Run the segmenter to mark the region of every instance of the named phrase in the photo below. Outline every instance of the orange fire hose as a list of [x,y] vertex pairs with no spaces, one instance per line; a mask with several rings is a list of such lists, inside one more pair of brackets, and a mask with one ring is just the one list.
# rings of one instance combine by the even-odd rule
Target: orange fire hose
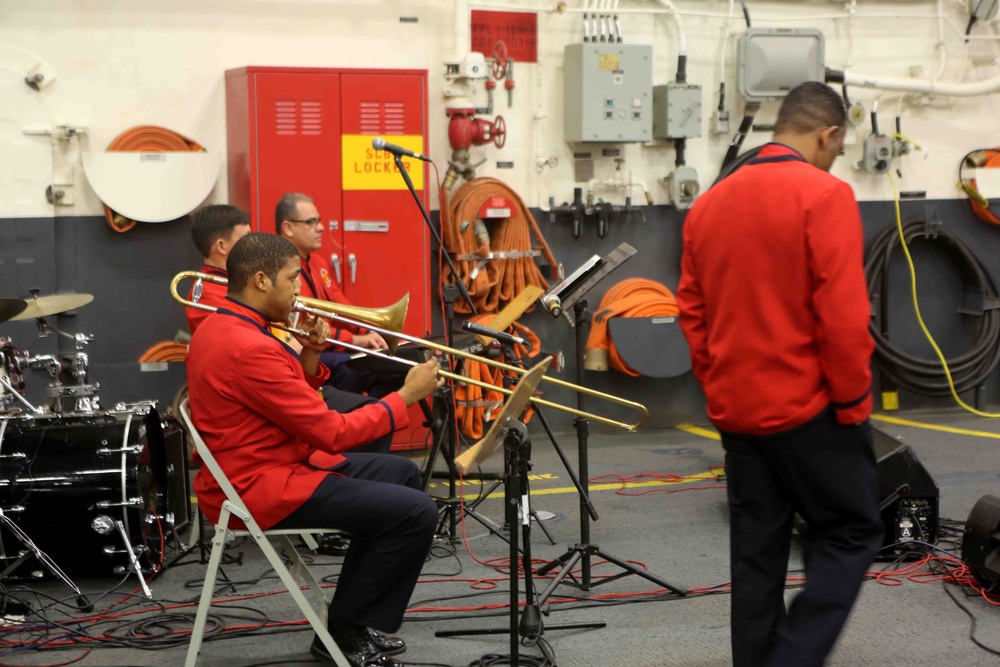
[[163,341],[153,345],[142,354],[139,359],[139,363],[170,362],[185,361],[188,348],[186,344],[169,341]]
[[608,366],[625,374],[636,377],[641,375],[629,366],[620,356],[613,342],[608,335],[608,320],[613,317],[642,317],[677,316],[679,311],[675,297],[670,290],[661,284],[651,280],[639,278],[625,279],[616,284],[604,295],[594,316],[585,351],[585,368],[592,370],[606,370]]
[[[454,261],[460,278],[465,284],[479,312],[496,314],[529,285],[535,285],[547,290],[549,284],[530,254],[533,236],[550,266],[556,271],[557,263],[528,208],[517,194],[503,182],[493,178],[478,178],[464,184],[455,194],[447,206],[441,205],[441,221],[442,235],[446,250],[459,258]],[[502,196],[512,203],[511,217],[495,223],[488,238],[477,238],[477,220],[478,213],[485,202],[494,196]],[[443,266],[441,272],[441,285],[453,284],[456,280],[448,266]],[[468,307],[463,302],[456,302],[455,312],[469,313]],[[526,253],[510,258],[503,258],[502,253]],[[441,202],[447,201],[447,191],[441,190]],[[501,254],[499,258],[487,259],[491,252]],[[479,260],[467,259],[473,256],[483,258]]]
[[[126,131],[117,136],[106,149],[110,152],[205,152],[204,148],[195,142],[165,128],[154,126],[137,126]],[[136,222],[125,217],[104,205],[106,221],[113,230],[120,233],[126,232],[135,226]]]
[[[994,224],[1000,224],[1000,218],[990,210],[989,202],[980,195],[977,197],[969,196],[970,205],[974,213],[983,221]],[[977,168],[1000,168],[1000,148],[995,148],[979,151],[982,155],[978,157],[977,162],[981,161]],[[978,195],[976,179],[967,179],[967,186],[971,188],[974,193]],[[970,194],[967,189],[967,194]]]
[[[506,397],[502,393],[467,384],[455,386],[456,416],[462,433],[473,439],[480,439],[484,433],[484,424],[503,404]],[[467,358],[464,363],[464,375],[472,379],[503,387],[503,377],[502,370]],[[513,345],[514,354],[519,358],[538,356],[541,347],[539,337],[527,327],[515,322],[507,331],[526,339],[530,345],[530,354],[526,345]],[[493,319],[494,314],[478,314],[469,320],[479,324],[487,324]],[[524,423],[529,423],[533,411],[529,409],[525,414]],[[504,362],[511,363],[511,359]]]

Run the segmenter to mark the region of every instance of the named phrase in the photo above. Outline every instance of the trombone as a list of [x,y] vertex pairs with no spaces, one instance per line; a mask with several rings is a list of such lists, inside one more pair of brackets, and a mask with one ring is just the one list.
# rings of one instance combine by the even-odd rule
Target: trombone
[[[390,355],[330,338],[326,341],[342,347],[409,366],[418,366],[418,362],[392,356],[401,339],[442,353],[475,361],[521,376],[529,372],[524,369],[415,337],[400,333],[405,317],[409,299],[408,293],[397,303],[385,308],[367,308],[335,303],[307,297],[299,297],[292,309],[346,324],[375,331],[385,338],[390,350]],[[647,408],[642,404],[544,375],[542,381],[593,397],[630,408],[638,412],[641,417],[634,423],[623,422],[532,396],[530,401],[535,404],[634,432],[644,425],[649,415]],[[213,313],[217,308],[188,300],[178,292],[178,284],[188,279],[225,285],[229,283],[226,278],[194,271],[184,271],[173,277],[170,286],[171,295],[179,304]],[[439,370],[438,375],[460,383],[469,384],[510,396],[514,390],[475,380],[449,371]],[[302,336],[308,336],[307,332],[281,323],[272,323],[273,327]]]

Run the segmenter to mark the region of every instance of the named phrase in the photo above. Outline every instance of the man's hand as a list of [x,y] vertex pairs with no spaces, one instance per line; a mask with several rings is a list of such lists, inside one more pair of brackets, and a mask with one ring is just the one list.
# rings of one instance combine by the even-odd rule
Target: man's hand
[[440,363],[433,358],[422,364],[412,367],[407,375],[403,386],[398,392],[408,407],[421,399],[426,397],[444,384],[444,378],[438,378]]
[[355,334],[352,341],[353,345],[367,349],[376,350],[384,350],[388,348],[386,341],[376,332],[372,331],[365,334]]
[[308,332],[308,336],[301,336],[297,334],[293,334],[296,340],[301,344],[303,351],[322,352],[327,348],[328,344],[327,339],[330,335],[330,327],[328,323],[325,319],[309,314],[304,314],[299,321],[299,328]]

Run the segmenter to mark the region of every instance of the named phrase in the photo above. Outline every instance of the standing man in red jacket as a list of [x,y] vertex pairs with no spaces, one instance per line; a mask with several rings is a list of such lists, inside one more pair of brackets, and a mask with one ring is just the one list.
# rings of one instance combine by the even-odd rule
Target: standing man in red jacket
[[[419,490],[420,474],[415,463],[400,457],[356,452],[357,447],[409,424],[407,408],[439,387],[437,360],[411,368],[400,390],[345,414],[328,409],[316,391],[329,374],[319,359],[330,330],[324,319],[302,325],[311,328],[309,338],[299,337],[301,356],[269,332],[268,323],[286,321],[299,292],[300,261],[295,247],[272,234],[251,233],[235,244],[227,260],[229,283],[225,305],[208,316],[191,339],[187,367],[192,420],[228,478],[262,529],[340,528],[353,534],[328,614],[329,630],[353,667],[385,667],[402,664],[387,655],[406,649],[401,640],[384,634],[398,630],[431,543],[438,517],[434,500]],[[193,482],[201,508],[210,521],[216,521],[225,495],[204,467]],[[330,659],[321,643],[314,640],[312,654]]]
[[[878,505],[877,474],[868,419],[872,407],[870,361],[874,345],[868,330],[870,307],[863,271],[863,235],[858,208],[850,186],[827,173],[843,145],[846,117],[840,97],[826,84],[808,81],[789,92],[779,112],[773,139],[754,159],[699,198],[686,216],[679,291],[680,323],[690,346],[693,370],[706,395],[709,416],[719,430],[726,453],[731,544],[733,661],[736,667],[809,667],[822,665],[848,617],[867,570],[880,547],[883,534]],[[784,593],[794,513],[806,519],[806,586],[786,611]]]

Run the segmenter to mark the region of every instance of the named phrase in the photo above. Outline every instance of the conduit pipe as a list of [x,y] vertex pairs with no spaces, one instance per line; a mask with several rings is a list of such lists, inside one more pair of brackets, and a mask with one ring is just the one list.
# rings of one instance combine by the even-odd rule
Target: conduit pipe
[[1000,91],[1000,75],[981,81],[973,82],[953,83],[928,80],[916,80],[908,78],[888,77],[879,77],[871,75],[844,71],[843,80],[847,86],[893,91],[957,97],[971,97],[989,94]]

